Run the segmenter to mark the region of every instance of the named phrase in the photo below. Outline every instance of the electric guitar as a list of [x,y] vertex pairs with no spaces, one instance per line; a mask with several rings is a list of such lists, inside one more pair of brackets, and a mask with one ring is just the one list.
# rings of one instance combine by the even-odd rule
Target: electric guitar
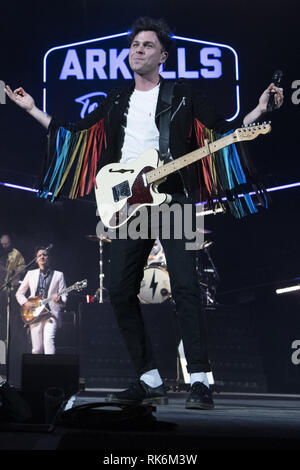
[[[34,307],[25,307],[25,305],[21,305],[21,315],[22,319],[25,324],[31,324],[37,322],[46,317],[50,317],[51,313],[49,311],[46,306],[53,299],[54,295],[45,299],[41,296],[28,298],[28,300],[34,304]],[[64,289],[57,294],[59,296],[70,292],[74,290],[80,291],[87,287],[87,279],[79,281],[69,287]]]
[[120,227],[128,221],[133,214],[143,206],[152,206],[159,205],[168,200],[169,195],[163,193],[159,193],[157,188],[162,182],[166,180],[167,176],[231,144],[238,142],[255,139],[259,134],[268,134],[271,130],[271,125],[264,122],[263,124],[253,125],[237,129],[232,133],[223,137],[212,143],[205,142],[204,146],[175,160],[170,161],[166,164],[161,164],[158,152],[153,149],[146,151],[133,162],[127,164],[121,163],[115,163],[104,166],[98,173],[96,177],[96,186],[95,193],[98,211],[101,220],[106,227],[111,228],[116,228]]

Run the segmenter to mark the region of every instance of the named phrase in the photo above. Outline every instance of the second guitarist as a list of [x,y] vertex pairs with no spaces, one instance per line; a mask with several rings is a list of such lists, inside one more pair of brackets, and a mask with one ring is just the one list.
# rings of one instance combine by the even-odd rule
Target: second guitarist
[[[32,348],[32,354],[55,354],[55,337],[57,328],[61,327],[61,313],[67,299],[67,295],[58,296],[59,292],[66,288],[64,274],[51,268],[49,251],[44,247],[38,247],[35,252],[36,262],[38,265],[38,269],[28,271],[25,277],[16,293],[16,299],[21,306],[34,307],[34,303],[29,300],[33,297],[43,296],[43,298],[52,297],[52,299],[47,306],[49,313],[41,316],[39,320],[34,323],[30,324],[30,329]],[[26,297],[27,291],[29,291],[30,297]]]

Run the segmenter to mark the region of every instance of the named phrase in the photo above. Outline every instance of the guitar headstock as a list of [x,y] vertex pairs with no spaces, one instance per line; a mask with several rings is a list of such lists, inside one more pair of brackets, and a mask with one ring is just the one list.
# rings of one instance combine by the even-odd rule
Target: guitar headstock
[[271,131],[271,127],[270,123],[263,123],[261,124],[251,124],[251,125],[236,129],[233,133],[234,140],[241,141],[246,140],[250,140],[255,139],[258,135],[262,134],[266,134],[270,132]]
[[76,282],[73,286],[74,290],[79,291],[80,291],[87,287],[87,279],[84,280]]

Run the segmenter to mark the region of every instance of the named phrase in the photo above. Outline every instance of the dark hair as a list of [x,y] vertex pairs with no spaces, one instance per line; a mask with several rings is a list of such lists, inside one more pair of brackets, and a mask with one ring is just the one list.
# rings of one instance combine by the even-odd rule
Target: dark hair
[[168,52],[171,46],[172,42],[171,36],[171,31],[165,20],[161,19],[155,19],[147,17],[139,17],[134,23],[131,28],[131,33],[129,39],[130,44],[132,43],[137,34],[138,34],[142,31],[151,31],[155,32],[158,38],[164,49],[164,50]]
[[35,250],[35,256],[37,256],[38,251],[44,250],[42,251],[47,251],[48,255],[51,254],[48,252],[50,251],[46,249],[49,248],[45,245],[40,245],[36,247]]

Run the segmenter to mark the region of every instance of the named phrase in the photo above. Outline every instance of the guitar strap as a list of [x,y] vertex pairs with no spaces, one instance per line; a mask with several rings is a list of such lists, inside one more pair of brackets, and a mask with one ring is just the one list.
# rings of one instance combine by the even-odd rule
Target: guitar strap
[[[161,95],[161,99],[168,104],[167,109],[160,115],[159,124],[159,134],[160,132],[159,141],[159,147],[160,159],[164,164],[173,159],[170,153],[170,128],[172,105],[173,91],[175,82],[163,82],[163,86]],[[181,171],[177,170],[181,180],[184,193],[187,197],[188,192],[185,186],[184,180]]]
[[166,163],[170,155],[169,151],[170,129],[171,113],[173,93],[174,86],[174,82],[163,82],[162,89],[161,98],[164,102],[168,104],[168,108],[160,115],[159,124],[159,142],[160,160]]

